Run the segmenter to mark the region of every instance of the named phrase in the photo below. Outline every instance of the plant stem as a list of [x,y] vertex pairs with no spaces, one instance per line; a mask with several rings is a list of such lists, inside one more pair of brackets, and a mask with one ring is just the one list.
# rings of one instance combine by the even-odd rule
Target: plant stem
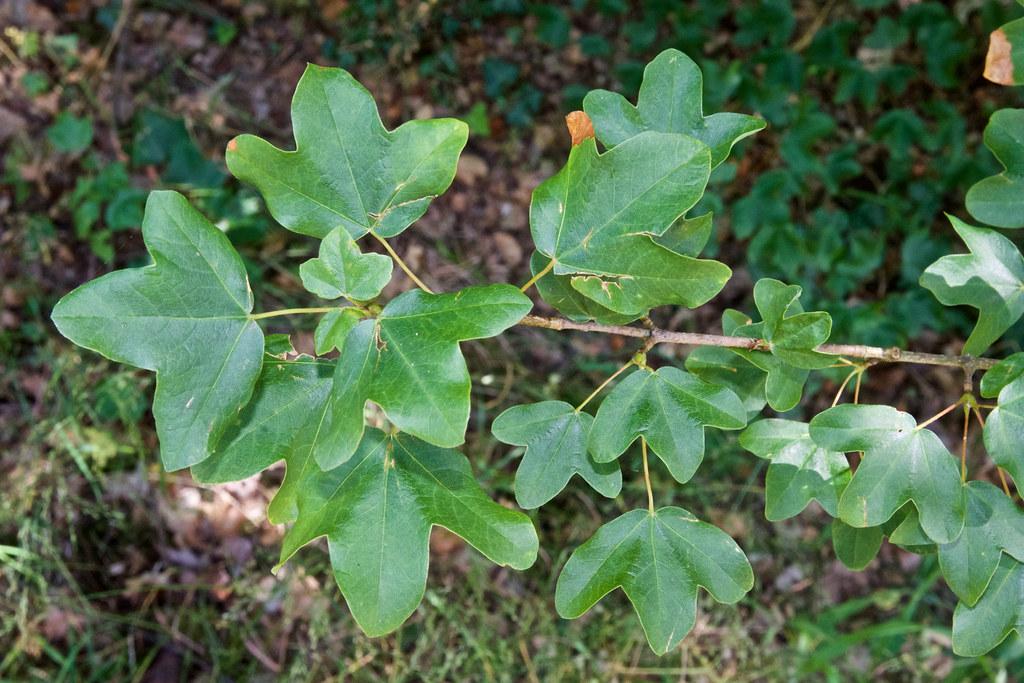
[[958,406],[961,405],[961,401],[957,401],[942,410],[930,418],[920,423],[916,426],[915,431],[919,431],[923,429],[928,425],[936,421],[953,410]]
[[520,289],[520,291],[525,293],[532,286],[543,277],[552,270],[555,264],[555,260],[552,258],[546,266],[524,284]]
[[831,405],[832,407],[836,406],[841,398],[844,391],[847,386],[853,377],[859,373],[859,369],[854,369],[844,380],[840,386],[837,392]]
[[962,435],[961,454],[961,479],[964,484],[967,480],[967,451],[968,437],[970,421],[970,417],[972,410],[971,406],[964,404],[964,423]]
[[655,512],[652,488],[650,479],[648,457],[648,451],[645,437],[641,436],[641,444],[643,471],[647,495],[649,512],[652,516]]
[[610,383],[623,372],[636,363],[635,358],[633,358],[617,370],[600,384],[597,388],[578,405],[574,410],[578,413]]
[[257,320],[281,316],[300,314],[309,314],[326,313],[338,309],[338,307],[333,307],[296,308],[283,309],[256,314],[252,314],[248,317],[252,320]]
[[[590,322],[579,323],[566,319],[529,315],[520,321],[519,325],[557,330],[573,330],[649,339],[653,344],[664,343],[697,346],[712,346],[753,350],[762,350],[765,344],[763,340],[743,337],[669,331],[657,328],[650,329],[624,325],[606,325]],[[976,370],[984,370],[994,367],[998,359],[945,355],[911,351],[893,347],[886,348],[860,345],[824,344],[815,349],[825,354],[845,356],[889,363],[906,363],[952,367]]]
[[381,237],[371,230],[369,234],[375,238],[384,248],[406,274],[420,289],[429,294],[434,293],[411,269],[384,238]]

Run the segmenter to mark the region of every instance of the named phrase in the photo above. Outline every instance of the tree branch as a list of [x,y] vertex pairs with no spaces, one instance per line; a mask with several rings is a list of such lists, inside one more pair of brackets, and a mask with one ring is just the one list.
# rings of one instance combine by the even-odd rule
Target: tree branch
[[[605,325],[591,322],[579,323],[567,319],[527,315],[519,324],[525,326],[559,330],[574,330],[648,339],[654,342],[696,346],[712,346],[758,350],[767,350],[764,340],[730,336],[668,331],[658,328],[643,328],[625,325]],[[816,349],[821,352],[832,355],[891,363],[907,363],[962,368],[968,375],[977,370],[986,370],[998,363],[997,359],[947,355],[911,351],[893,347],[888,348],[860,345],[836,344],[823,344]]]

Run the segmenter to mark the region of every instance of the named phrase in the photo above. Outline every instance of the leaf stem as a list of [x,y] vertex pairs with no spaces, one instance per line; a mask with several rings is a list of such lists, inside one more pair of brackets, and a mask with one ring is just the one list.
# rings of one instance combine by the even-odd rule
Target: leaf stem
[[645,437],[641,436],[641,446],[643,470],[647,496],[649,513],[653,516],[655,512],[654,502],[652,489],[649,470],[648,453],[647,443]]
[[942,410],[938,413],[916,426],[915,431],[919,431],[923,429],[928,425],[936,421],[947,414],[960,405],[961,405],[962,401],[957,401]]
[[860,369],[856,368],[850,373],[849,373],[840,386],[830,407],[835,407],[841,398],[845,389],[851,380],[855,375],[859,375]]
[[[607,325],[591,322],[578,323],[567,319],[529,315],[520,320],[519,325],[557,330],[571,330],[600,333],[647,339],[655,344],[664,343],[697,346],[712,346],[753,350],[764,350],[764,340],[730,336],[669,331],[657,328],[650,329],[626,325]],[[887,348],[861,345],[824,344],[815,349],[822,353],[890,363],[905,363],[965,368],[970,367],[981,370],[989,369],[998,363],[998,359],[946,355],[918,352],[892,347]]]
[[609,384],[618,376],[627,369],[636,363],[636,358],[634,357],[607,378],[588,396],[574,409],[578,413],[594,398]]
[[411,269],[386,240],[372,230],[368,233],[377,240],[405,273],[414,283],[421,290],[429,294],[434,293]]
[[520,287],[520,291],[525,293],[527,291],[538,281],[551,271],[555,264],[555,259],[552,258],[546,266],[535,275],[528,280],[525,284]]
[[270,311],[257,314],[250,314],[249,318],[252,320],[257,320],[281,316],[301,314],[309,314],[326,313],[337,309],[339,307],[292,308]]
[[854,391],[854,395],[853,400],[854,404],[858,404],[859,402],[860,391],[862,383],[862,379],[864,374],[864,369],[861,369],[857,374]]
[[961,477],[962,483],[966,483],[967,479],[967,450],[970,419],[972,408],[970,405],[964,404],[964,423],[962,435],[961,454]]

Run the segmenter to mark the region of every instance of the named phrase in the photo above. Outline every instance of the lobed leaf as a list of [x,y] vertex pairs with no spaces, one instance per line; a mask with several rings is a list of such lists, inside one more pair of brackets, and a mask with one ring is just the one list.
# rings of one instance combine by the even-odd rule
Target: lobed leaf
[[667,49],[646,65],[636,107],[629,103],[622,95],[604,90],[593,90],[583,99],[584,110],[593,122],[597,138],[607,147],[614,147],[646,131],[685,134],[697,139],[709,146],[711,169],[721,164],[738,141],[765,128],[766,124],[764,120],[754,116],[732,113],[718,113],[704,117],[702,100],[703,78],[699,66],[684,53],[674,49]]
[[704,453],[704,430],[706,426],[728,429],[740,429],[746,425],[746,410],[738,397],[729,389],[709,384],[677,368],[667,366],[655,371],[646,368],[638,369],[616,385],[603,402],[596,415],[588,438],[589,448],[595,460],[600,463],[615,461],[637,438],[644,437],[653,453],[660,458],[674,478],[681,483],[688,481],[701,464]]
[[829,515],[836,517],[839,497],[849,482],[851,476],[849,464],[844,453],[819,447],[811,440],[807,423],[778,419],[765,419],[752,424],[740,435],[739,442],[742,447],[770,461],[766,477],[765,510],[768,521],[778,521],[798,515],[813,500],[817,500]]
[[962,603],[957,605],[953,618],[953,650],[958,655],[972,657],[981,656],[999,645],[1013,630],[1024,635],[1024,564],[1009,556],[1003,554],[984,594],[973,607]]
[[321,238],[340,226],[356,239],[370,231],[382,237],[394,237],[425,213],[432,199],[445,191],[454,179],[458,158],[468,138],[468,125],[456,119],[411,120],[390,132],[383,126],[372,95],[345,70],[309,64],[298,84],[290,107],[296,151],[285,151],[256,136],[242,135],[229,142],[225,158],[229,169],[238,179],[258,187],[275,219],[289,230]]
[[470,378],[458,342],[495,336],[522,319],[533,306],[529,299],[512,285],[498,284],[468,288],[451,294],[430,294],[417,290],[405,292],[388,303],[376,320],[362,320],[348,334],[338,363],[325,424],[314,447],[314,456],[323,469],[333,469],[348,460],[360,442],[364,427],[363,411],[367,400],[378,404],[397,428],[437,446],[452,447],[462,444],[469,417]]
[[1024,374],[1024,352],[1018,352],[1007,357],[985,372],[980,383],[980,392],[983,397],[990,398],[998,396],[1002,389]]
[[[983,179],[971,187],[966,196],[966,208],[974,218],[985,223],[1003,228],[1024,228],[1024,109],[1003,109],[994,113],[984,131],[984,144],[1004,167],[1004,171],[1000,174]],[[1024,84],[1024,48],[1021,54],[1022,67],[1020,80]],[[1024,20],[1020,20],[1020,39],[1024,43]]]
[[943,305],[966,305],[979,309],[978,322],[964,346],[963,353],[971,355],[980,355],[1024,314],[1024,258],[1012,242],[993,230],[971,226],[952,216],[948,216],[953,226],[972,253],[944,256],[929,266],[920,277],[921,285],[932,292]]
[[1024,375],[1003,387],[999,393],[997,407],[990,413],[984,428],[984,441],[986,449],[994,461],[1011,475],[1018,486],[1024,485],[1024,408]]
[[301,264],[299,273],[304,287],[309,291],[324,299],[336,299],[340,297],[355,301],[368,301],[377,297],[391,278],[393,263],[389,256],[374,253],[362,254],[348,233],[339,228],[328,234],[321,242],[318,257]]
[[587,438],[593,419],[591,415],[575,410],[570,404],[559,401],[545,401],[533,404],[513,406],[497,417],[492,426],[492,434],[502,443],[527,447],[516,474],[514,486],[517,504],[524,509],[533,509],[545,504],[561,492],[574,475],[579,475],[593,488],[606,497],[615,498],[622,489],[622,476],[618,463],[596,463],[587,450]]
[[263,333],[250,315],[254,303],[243,263],[226,236],[176,192],[162,191],[149,194],[142,226],[143,239],[153,260],[152,265],[113,272],[88,282],[61,298],[51,314],[58,331],[73,342],[116,361],[158,372],[153,408],[164,467],[173,472],[204,460],[251,395],[262,365],[264,346]]
[[312,540],[326,535],[335,578],[357,623],[368,636],[379,636],[395,630],[415,611],[424,594],[429,562],[429,539],[432,526],[441,526],[461,537],[496,564],[522,570],[535,563],[539,543],[533,524],[523,513],[505,508],[488,498],[473,477],[468,461],[458,452],[434,446],[402,433],[389,436],[375,429],[366,430],[353,456],[342,465],[327,472],[308,467],[297,489],[297,519],[284,538],[281,555],[282,564]]
[[929,538],[938,543],[950,543],[963,530],[966,511],[965,491],[955,459],[933,432],[917,427],[914,417],[890,407],[846,404],[831,408],[814,417],[810,423],[810,437],[821,447],[838,451],[863,451],[865,456],[839,500],[838,515],[845,523],[857,528],[879,526],[888,520],[907,503],[912,503],[919,513],[921,526]]
[[651,648],[660,656],[677,645],[694,626],[698,587],[703,587],[719,602],[730,604],[739,601],[753,586],[753,571],[743,552],[731,537],[713,525],[700,521],[689,512],[679,507],[664,507],[656,511],[633,510],[604,525],[588,540],[573,552],[558,578],[555,596],[556,609],[563,618],[578,618],[612,590],[621,588],[634,606]]

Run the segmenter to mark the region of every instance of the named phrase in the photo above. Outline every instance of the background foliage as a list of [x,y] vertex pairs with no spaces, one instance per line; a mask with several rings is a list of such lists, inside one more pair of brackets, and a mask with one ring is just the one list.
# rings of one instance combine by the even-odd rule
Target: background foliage
[[[565,557],[544,555],[543,543],[567,551],[620,511],[578,487],[540,517],[541,560],[524,575],[493,569],[446,536],[437,541],[426,603],[409,624],[384,642],[364,639],[330,591],[326,557],[309,552],[276,578],[268,576],[281,530],[260,522],[267,490],[256,480],[218,490],[198,486],[185,475],[160,475],[148,406],[151,376],[120,368],[59,342],[47,318],[54,300],[76,283],[145,258],[138,228],[149,188],[184,189],[240,248],[261,300],[290,304],[302,295],[296,263],[314,256],[314,243],[275,228],[254,192],[229,179],[223,164],[223,143],[242,129],[286,145],[289,94],[307,60],[351,69],[375,92],[386,124],[421,116],[459,116],[471,126],[470,144],[453,188],[399,245],[435,282],[457,288],[486,279],[517,281],[528,273],[526,210],[532,188],[562,163],[569,146],[559,121],[591,88],[604,87],[635,97],[644,63],[667,46],[695,55],[705,74],[705,109],[756,112],[770,125],[715,171],[705,205],[717,215],[710,253],[736,268],[738,276],[715,303],[750,310],[750,282],[766,276],[803,285],[807,309],[833,312],[833,340],[886,344],[913,341],[916,348],[948,351],[971,330],[965,311],[943,308],[916,282],[925,266],[954,247],[941,211],[960,212],[969,185],[1002,169],[980,142],[990,112],[1022,103],[1019,91],[989,85],[980,78],[987,32],[1021,13],[1006,2],[781,1],[664,3],[574,2],[562,6],[504,1],[458,3],[136,1],[121,23],[121,3],[75,2],[58,12],[42,3],[17,0],[1,8],[0,137],[4,155],[0,192],[2,303],[0,329],[0,468],[6,484],[0,503],[0,652],[2,677],[179,678],[272,675],[412,678],[427,669],[443,677],[548,678],[655,676],[752,679],[816,673],[838,677],[985,678],[1024,666],[1024,651],[1015,639],[980,661],[954,659],[949,650],[950,599],[944,599],[936,561],[884,552],[866,575],[851,575],[833,560],[828,533],[813,516],[772,525],[761,522],[763,463],[740,451],[732,437],[709,443],[708,462],[691,488],[657,480],[659,501],[679,505],[727,529],[751,555],[758,587],[736,607],[705,612],[675,661],[652,658],[638,630],[622,628],[626,600],[616,596],[577,622],[558,621],[550,606],[554,578]],[[504,344],[466,345],[477,385],[471,426],[512,402],[584,398],[596,377],[616,366],[614,341],[520,332]],[[899,386],[909,408],[929,415],[959,384],[953,373],[893,368],[872,372],[865,391],[881,403]],[[465,450],[486,488],[511,502],[514,450],[472,434]],[[714,329],[721,312],[708,308],[658,322],[684,329]],[[642,500],[636,474],[626,471],[625,498]],[[1022,336],[1020,327],[1006,334],[1003,352]]]

